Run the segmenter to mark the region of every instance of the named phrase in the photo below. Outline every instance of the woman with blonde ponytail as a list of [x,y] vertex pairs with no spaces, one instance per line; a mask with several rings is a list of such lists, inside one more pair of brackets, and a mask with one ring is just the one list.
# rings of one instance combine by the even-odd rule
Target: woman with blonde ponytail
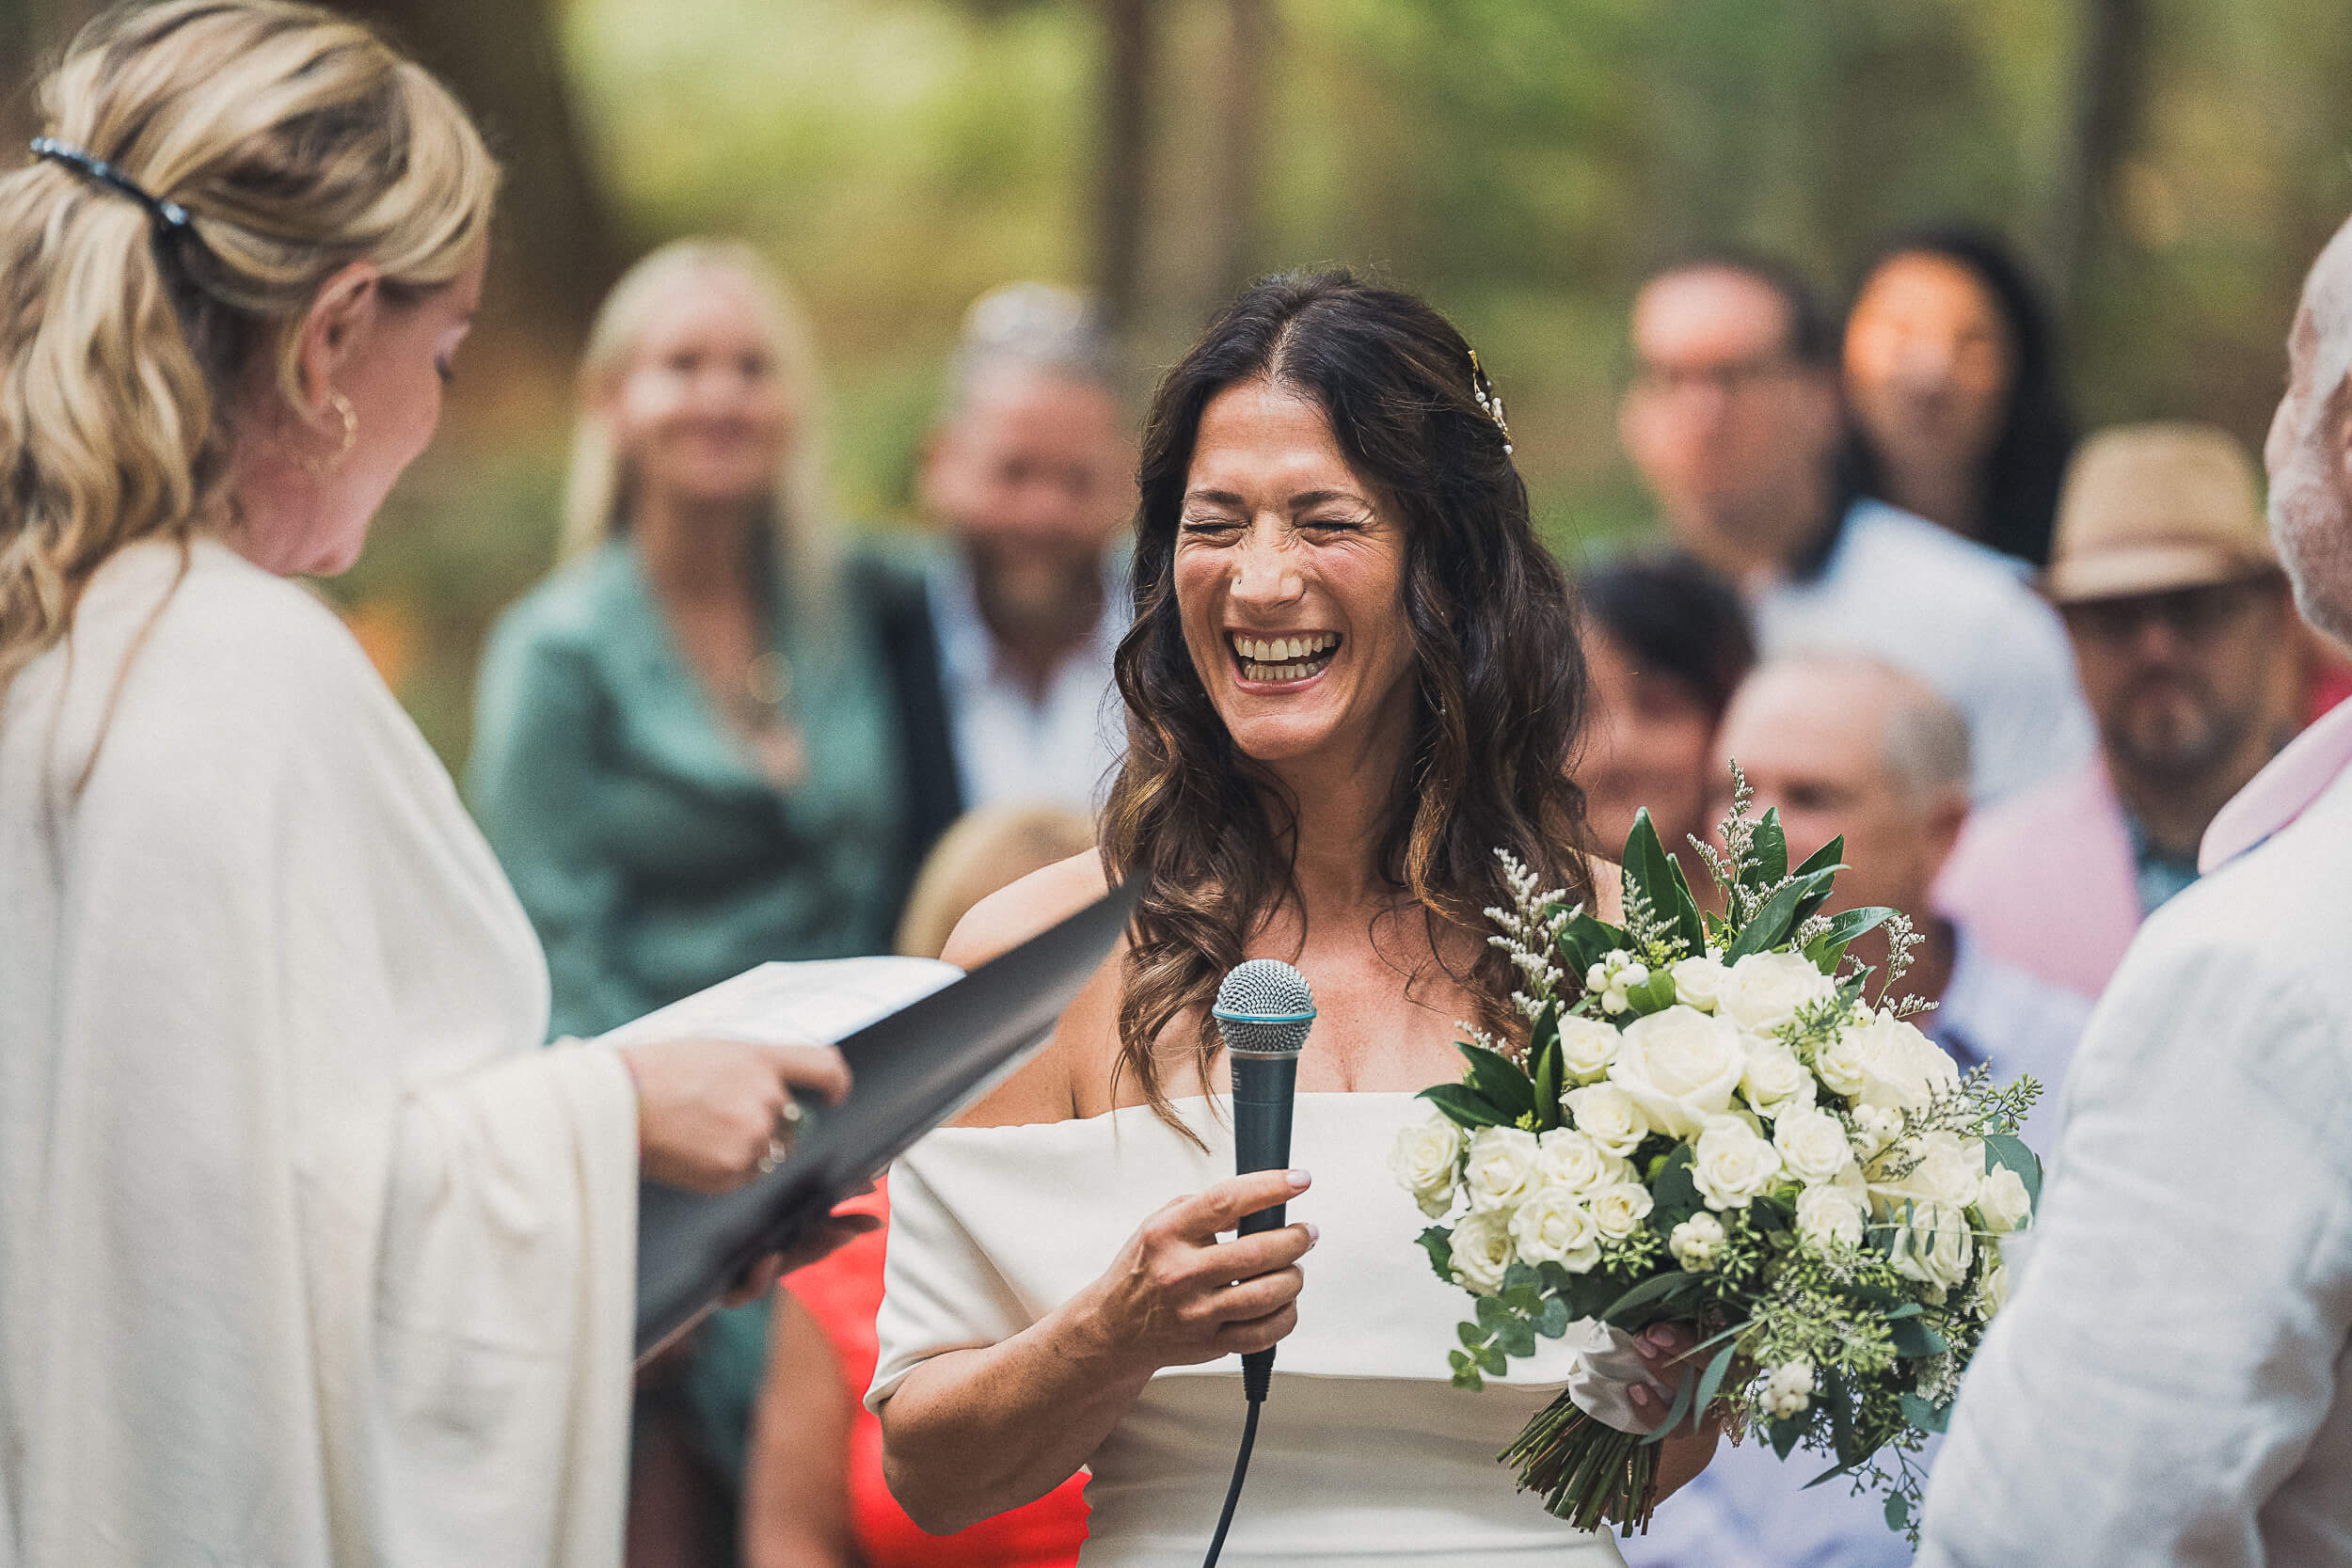
[[357,24],[278,0],[167,0],[95,22],[42,88],[44,134],[0,184],[0,1568],[208,1564],[614,1564],[620,1554],[638,1175],[712,1191],[741,1181],[773,1150],[795,1086],[837,1095],[847,1075],[831,1050],[702,1040],[544,1051],[548,976],[528,921],[438,765],[333,615],[284,577],[347,568],[384,494],[427,442],[480,287],[497,169],[446,90]]

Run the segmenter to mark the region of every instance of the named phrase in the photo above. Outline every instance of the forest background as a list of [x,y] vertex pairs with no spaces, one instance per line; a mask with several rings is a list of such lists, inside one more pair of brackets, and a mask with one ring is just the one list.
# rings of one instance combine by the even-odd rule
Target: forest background
[[[911,482],[961,310],[987,287],[1028,277],[1101,288],[1134,353],[1136,402],[1219,302],[1250,275],[1311,262],[1346,262],[1426,294],[1462,325],[1508,400],[1517,447],[1546,535],[1569,562],[1649,526],[1613,436],[1627,300],[1645,267],[1685,247],[1731,241],[1788,253],[1837,295],[1881,240],[1923,221],[1971,218],[2010,235],[2059,301],[2070,387],[2085,425],[2148,417],[2207,418],[2257,443],[2284,372],[2281,343],[2304,267],[2352,203],[2352,16],[2340,0],[363,0],[338,8],[373,18],[453,83],[510,166],[484,327],[463,356],[440,440],[397,492],[359,568],[327,587],[437,749],[454,765],[466,752],[473,665],[490,618],[550,565],[576,352],[601,290],[645,247],[689,232],[739,233],[787,269],[815,318],[831,389],[826,442],[834,505],[851,526],[914,526]],[[15,146],[37,130],[30,77],[97,8],[89,0],[0,0],[0,132]]]

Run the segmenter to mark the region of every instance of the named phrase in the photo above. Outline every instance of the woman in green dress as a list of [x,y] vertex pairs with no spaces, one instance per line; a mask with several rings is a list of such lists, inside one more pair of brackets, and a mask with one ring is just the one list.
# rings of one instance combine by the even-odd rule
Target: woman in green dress
[[[915,864],[956,811],[955,782],[928,612],[918,578],[837,551],[818,503],[820,397],[807,331],[782,281],[745,245],[689,240],[652,253],[622,278],[599,312],[585,359],[560,568],[501,618],[481,671],[469,784],[474,812],[538,932],[552,977],[552,1033],[591,1036],[767,960],[823,958],[885,952]],[[765,1337],[766,1302],[719,1315],[699,1337],[680,1385],[703,1457],[727,1488],[738,1474]],[[641,1399],[639,1476],[658,1453]]]

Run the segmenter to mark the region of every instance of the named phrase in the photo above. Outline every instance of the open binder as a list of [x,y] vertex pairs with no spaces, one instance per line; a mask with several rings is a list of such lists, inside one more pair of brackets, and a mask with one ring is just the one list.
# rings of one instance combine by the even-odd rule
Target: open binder
[[695,1324],[758,1259],[784,1248],[929,1131],[959,1113],[1028,1058],[1107,954],[1129,917],[1135,894],[1123,885],[1038,936],[967,974],[929,959],[880,958],[763,966],[611,1032],[601,1041],[618,1045],[685,1036],[836,1041],[853,1074],[850,1093],[840,1106],[808,1103],[791,1154],[775,1169],[723,1196],[693,1194],[650,1181],[641,1184],[635,1347],[641,1361]]

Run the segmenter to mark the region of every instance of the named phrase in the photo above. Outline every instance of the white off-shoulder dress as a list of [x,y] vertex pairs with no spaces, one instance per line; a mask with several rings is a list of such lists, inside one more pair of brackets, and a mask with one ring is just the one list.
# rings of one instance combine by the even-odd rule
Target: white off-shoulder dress
[[[1409,1094],[1301,1094],[1296,1101],[1292,1161],[1315,1178],[1288,1215],[1318,1226],[1295,1332],[1281,1344],[1246,1490],[1222,1560],[1234,1568],[1470,1562],[1598,1568],[1622,1561],[1613,1541],[1552,1519],[1495,1455],[1580,1370],[1576,1330],[1480,1393],[1453,1388],[1446,1357],[1470,1298],[1437,1278],[1413,1241],[1427,1221],[1385,1167],[1396,1131],[1428,1114]],[[1100,1275],[1140,1223],[1171,1198],[1202,1189],[1233,1170],[1228,1107],[1195,1097],[1175,1107],[1209,1147],[1203,1152],[1142,1107],[1057,1123],[938,1131],[895,1166],[879,1360],[867,1403],[878,1410],[913,1369],[935,1354],[998,1341],[1025,1329]],[[1090,1526],[1081,1568],[1192,1568],[1200,1562],[1228,1483],[1245,1413],[1238,1357],[1161,1371],[1090,1460]]]

